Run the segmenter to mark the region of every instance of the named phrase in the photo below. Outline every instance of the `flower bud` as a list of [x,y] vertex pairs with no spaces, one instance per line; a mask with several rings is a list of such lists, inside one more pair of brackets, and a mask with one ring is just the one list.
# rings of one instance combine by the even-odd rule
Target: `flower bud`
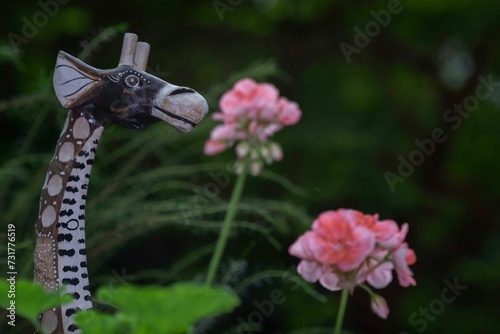
[[236,153],[238,158],[241,159],[245,159],[250,149],[250,145],[245,141],[241,141],[243,142],[239,142],[236,146]]
[[379,295],[373,294],[371,300],[371,308],[373,312],[383,319],[387,319],[388,315],[390,312],[387,303],[383,297]]
[[270,152],[271,156],[274,161],[278,161],[282,160],[283,156],[283,153],[281,148],[280,145],[274,142],[270,142],[269,147]]
[[250,163],[250,174],[254,176],[258,175],[260,172],[262,168],[262,163],[259,161],[254,162]]

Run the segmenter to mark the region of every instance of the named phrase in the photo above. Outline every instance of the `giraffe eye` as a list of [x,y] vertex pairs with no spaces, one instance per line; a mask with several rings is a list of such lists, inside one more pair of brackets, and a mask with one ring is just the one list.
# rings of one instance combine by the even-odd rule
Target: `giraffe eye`
[[129,87],[134,88],[138,86],[139,84],[139,78],[135,75],[130,75],[125,78],[125,82]]

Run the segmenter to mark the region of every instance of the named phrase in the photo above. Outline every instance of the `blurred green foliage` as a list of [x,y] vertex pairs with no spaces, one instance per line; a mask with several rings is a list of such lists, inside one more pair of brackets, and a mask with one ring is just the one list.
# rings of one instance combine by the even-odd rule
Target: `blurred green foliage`
[[0,307],[8,310],[7,321],[16,324],[20,319],[17,317],[21,316],[29,320],[32,326],[40,330],[40,326],[38,322],[38,318],[39,314],[48,309],[71,301],[71,297],[66,295],[61,297],[59,289],[49,293],[41,286],[24,279],[18,280],[9,276],[9,279],[0,281]]
[[[266,333],[325,333],[333,324],[339,296],[311,285],[299,286],[291,275],[297,262],[287,254],[288,245],[311,224],[314,217],[323,210],[347,207],[410,223],[409,242],[419,258],[413,268],[418,286],[404,290],[395,282],[381,292],[392,311],[385,322],[371,313],[367,294],[356,291],[349,300],[344,328],[353,333],[497,333],[500,291],[500,172],[500,157],[494,153],[500,146],[500,95],[497,89],[454,128],[442,117],[448,109],[474,95],[480,77],[499,80],[500,50],[496,38],[500,29],[500,3],[489,1],[400,1],[401,10],[351,58],[349,64],[339,46],[342,42],[355,46],[357,36],[391,1],[265,0],[220,1],[232,7],[219,15],[212,1],[123,1],[119,3],[73,0],[62,6],[29,40],[12,49],[8,34],[22,34],[24,24],[43,8],[36,2],[3,2],[0,42],[0,207],[1,268],[5,268],[7,223],[16,224],[16,264],[19,277],[31,278],[34,228],[40,189],[66,114],[52,93],[51,74],[58,49],[83,57],[92,67],[115,68],[121,47],[121,34],[127,29],[152,45],[148,71],[172,83],[192,87],[207,96],[212,111],[216,111],[218,97],[243,75],[274,83],[286,97],[299,102],[304,114],[301,123],[276,135],[284,150],[284,160],[271,166],[265,174],[249,181],[217,282],[236,290],[243,303],[231,314],[202,321],[195,327],[196,333],[237,333],[275,289],[281,291],[285,299],[254,328]],[[208,118],[188,136],[159,123],[139,133],[115,127],[108,128],[98,150],[87,204],[87,239],[91,290],[130,283],[167,285],[182,280],[202,280],[234,180],[232,176],[214,193],[207,193],[206,186],[225,171],[233,156],[230,152],[214,157],[202,156],[203,143],[216,123]],[[399,156],[407,160],[418,147],[414,141],[429,139],[434,129],[442,128],[448,137],[391,191],[383,173],[398,173]],[[441,298],[445,280],[455,280],[468,287],[440,312],[432,313],[432,302]],[[32,325],[20,322],[13,331],[2,320],[0,332],[27,333]],[[424,307],[431,312],[425,328],[417,322]],[[96,303],[96,311],[107,311],[106,306]]]
[[113,316],[90,310],[80,313],[76,317],[76,321],[84,334],[119,334],[123,333],[138,334],[154,334],[158,333],[173,334],[186,333],[196,322],[205,317],[228,312],[235,308],[239,303],[238,297],[228,289],[207,287],[199,284],[185,283],[180,283],[167,287],[162,287],[150,285],[145,287],[130,286],[130,285],[114,288],[105,287],[98,290],[97,297],[99,301],[115,307],[120,311]]

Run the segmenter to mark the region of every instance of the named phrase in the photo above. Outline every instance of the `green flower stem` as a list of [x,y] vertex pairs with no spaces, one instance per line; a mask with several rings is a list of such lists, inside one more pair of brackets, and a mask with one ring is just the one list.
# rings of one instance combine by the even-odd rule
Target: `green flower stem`
[[366,291],[367,291],[370,296],[370,298],[376,297],[375,296],[375,295],[372,291],[367,285],[363,284],[359,285],[358,286],[362,288]]
[[237,208],[244,186],[247,173],[247,166],[245,162],[240,174],[238,175],[234,189],[232,193],[224,221],[217,241],[216,246],[209,265],[206,283],[207,286],[211,286],[213,282],[219,265],[228,239],[232,221],[235,215]]
[[346,307],[347,303],[348,293],[348,289],[344,288],[342,291],[340,304],[339,309],[337,316],[334,334],[340,334],[341,332],[342,325]]

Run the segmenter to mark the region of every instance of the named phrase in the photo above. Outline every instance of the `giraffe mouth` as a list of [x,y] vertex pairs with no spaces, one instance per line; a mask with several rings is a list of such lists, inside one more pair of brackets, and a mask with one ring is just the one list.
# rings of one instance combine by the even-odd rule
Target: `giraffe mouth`
[[[164,114],[168,117],[182,122],[190,126],[191,126],[191,128],[187,130],[188,131],[192,130],[197,124],[194,122],[184,117],[177,115],[162,108],[158,106],[154,106],[154,108]],[[171,124],[173,125],[177,128],[182,131],[186,131],[184,127],[179,128],[179,126],[177,125]],[[167,122],[170,123],[166,118],[160,117],[161,118]],[[154,113],[155,116],[158,116],[158,114]]]
[[152,104],[151,115],[164,121],[180,131],[185,132],[191,132],[197,124],[203,119],[208,112],[208,106],[206,101],[200,94],[189,88],[184,87],[180,87],[166,83],[164,87],[157,93]]

